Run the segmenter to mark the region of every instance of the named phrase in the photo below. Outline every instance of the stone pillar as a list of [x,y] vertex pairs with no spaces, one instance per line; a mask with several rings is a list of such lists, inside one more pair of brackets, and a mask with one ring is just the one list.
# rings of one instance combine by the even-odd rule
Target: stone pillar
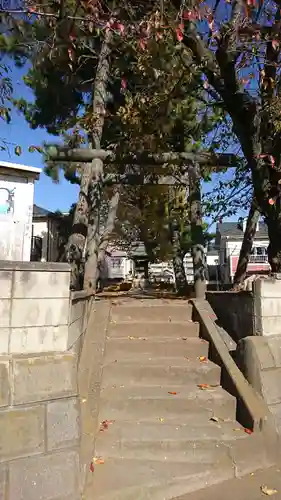
[[281,280],[270,277],[260,277],[253,281],[254,307],[254,334],[268,337],[267,336],[281,335]]
[[270,277],[259,277],[253,281],[253,298],[254,302],[253,331],[254,336],[250,336],[240,340],[238,344],[236,355],[236,359],[245,376],[249,382],[263,398],[267,404],[269,409],[272,414],[278,432],[281,437],[281,280]]

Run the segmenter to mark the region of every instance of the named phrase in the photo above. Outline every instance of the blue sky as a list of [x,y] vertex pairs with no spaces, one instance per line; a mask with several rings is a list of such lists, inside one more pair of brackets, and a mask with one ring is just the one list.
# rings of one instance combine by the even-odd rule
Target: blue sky
[[[5,124],[3,120],[0,120],[0,137],[11,143],[22,146],[22,154],[18,157],[14,152],[14,146],[9,147],[9,152],[4,151],[0,151],[0,160],[9,161],[43,169],[42,155],[38,153],[29,153],[27,148],[31,145],[40,145],[45,141],[51,140],[52,136],[48,135],[44,129],[32,130],[26,122],[23,116],[15,110],[12,115],[12,120],[10,124]],[[68,211],[72,203],[77,201],[79,187],[72,185],[62,178],[58,184],[56,184],[42,172],[39,180],[35,182],[35,197],[34,202],[38,205],[46,209],[53,211],[57,210]],[[14,68],[12,74],[12,78],[14,87],[15,97],[22,97],[32,101],[32,93],[24,84],[22,80],[25,70]]]

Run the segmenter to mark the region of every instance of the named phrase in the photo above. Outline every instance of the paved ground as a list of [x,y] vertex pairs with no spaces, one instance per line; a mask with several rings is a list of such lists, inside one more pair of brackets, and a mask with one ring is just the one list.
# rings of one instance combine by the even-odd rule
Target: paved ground
[[[190,494],[178,497],[174,500],[233,500],[266,500],[266,498],[271,498],[274,500],[281,500],[281,463],[279,467],[273,467],[262,471],[258,471],[240,479],[233,479],[210,487],[206,490],[197,491]],[[261,492],[262,488],[264,489],[265,493]],[[276,489],[276,493],[272,492]]]

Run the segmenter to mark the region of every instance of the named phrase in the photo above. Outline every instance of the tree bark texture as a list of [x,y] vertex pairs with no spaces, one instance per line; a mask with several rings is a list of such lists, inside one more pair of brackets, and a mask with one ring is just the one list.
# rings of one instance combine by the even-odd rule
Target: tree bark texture
[[74,215],[72,229],[68,241],[66,249],[66,256],[71,268],[71,282],[70,286],[71,290],[80,290],[83,286],[83,281],[80,276],[83,275],[82,265],[88,226],[88,216],[89,206],[88,195],[89,187],[92,175],[92,166],[88,163],[84,166],[81,178],[79,196]]
[[[92,174],[89,191],[90,205],[88,219],[87,236],[84,285],[84,289],[95,291],[96,282],[95,280],[97,272],[97,254],[98,250],[100,225],[99,214],[101,204],[103,188],[103,161],[98,158],[92,159]],[[93,112],[95,119],[95,124],[91,134],[91,145],[95,148],[100,148],[104,125],[106,110],[106,97],[110,68],[111,41],[112,33],[108,32],[105,37],[100,54],[96,74],[93,92]]]
[[114,228],[118,207],[120,195],[118,187],[110,199],[108,210],[108,214],[105,228],[101,237],[96,239],[96,246],[95,250],[90,259],[91,265],[88,266],[87,271],[88,273],[86,279],[88,284],[94,289],[98,280],[103,284],[103,280],[104,278],[102,270],[104,263],[106,249],[107,249],[110,237]]
[[175,278],[175,282],[177,294],[184,297],[187,293],[187,283],[183,260],[184,255],[183,255],[180,242],[180,235],[178,229],[172,228],[172,237],[173,259],[173,266]]
[[249,211],[248,217],[243,239],[242,246],[240,251],[238,263],[234,278],[234,288],[239,287],[243,282],[246,277],[246,273],[250,255],[253,247],[253,243],[260,214],[256,207],[255,199],[253,200]]
[[200,173],[199,169],[195,175],[190,175],[189,180],[189,191],[190,213],[191,238],[192,244],[192,252],[194,276],[194,287],[195,297],[203,299],[206,294],[206,260],[204,248],[204,238],[202,222],[201,190],[200,181]]

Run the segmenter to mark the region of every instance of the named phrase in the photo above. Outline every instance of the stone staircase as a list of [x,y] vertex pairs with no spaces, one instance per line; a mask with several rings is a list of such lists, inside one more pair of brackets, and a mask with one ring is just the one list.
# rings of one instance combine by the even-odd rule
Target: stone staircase
[[208,359],[209,343],[199,338],[199,325],[191,321],[192,308],[186,301],[153,299],[123,299],[112,303],[110,320],[105,349],[99,408],[99,420],[92,468],[92,478],[86,489],[85,498],[99,500],[169,500],[229,479],[247,474],[260,467],[251,464],[251,457],[258,456],[258,465],[261,459],[262,447],[259,433],[248,433],[236,420],[236,400],[220,386],[221,368]]

